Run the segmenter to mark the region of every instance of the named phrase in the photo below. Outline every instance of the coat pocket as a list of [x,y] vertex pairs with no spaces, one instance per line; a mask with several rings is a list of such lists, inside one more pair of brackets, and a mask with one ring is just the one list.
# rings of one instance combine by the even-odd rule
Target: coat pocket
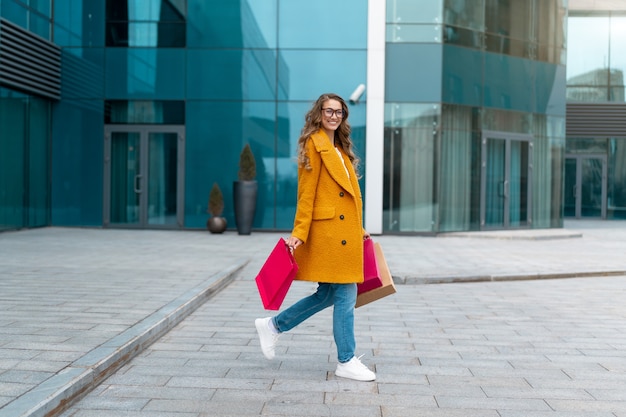
[[319,220],[330,219],[334,217],[335,215],[335,208],[333,207],[318,207],[313,209],[313,213],[312,218],[314,220]]

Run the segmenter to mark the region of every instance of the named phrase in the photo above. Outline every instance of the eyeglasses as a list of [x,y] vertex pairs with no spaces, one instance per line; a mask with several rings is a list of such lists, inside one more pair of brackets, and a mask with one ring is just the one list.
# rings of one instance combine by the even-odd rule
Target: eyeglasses
[[334,113],[334,116],[335,114],[337,118],[341,118],[344,116],[344,112],[343,109],[339,109],[335,110],[331,108],[322,108],[322,110],[327,117],[332,117]]

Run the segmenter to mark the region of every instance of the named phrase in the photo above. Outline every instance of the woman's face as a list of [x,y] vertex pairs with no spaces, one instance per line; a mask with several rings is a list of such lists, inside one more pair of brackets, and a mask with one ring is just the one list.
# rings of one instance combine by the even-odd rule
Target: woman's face
[[341,102],[333,99],[329,99],[324,102],[322,106],[322,126],[324,130],[328,133],[333,133],[334,137],[334,132],[340,125],[343,119],[343,111],[342,107]]

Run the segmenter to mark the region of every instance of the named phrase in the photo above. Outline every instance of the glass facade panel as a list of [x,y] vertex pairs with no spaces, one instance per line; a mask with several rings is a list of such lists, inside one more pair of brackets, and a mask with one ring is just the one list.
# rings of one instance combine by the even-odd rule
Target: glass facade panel
[[28,9],[24,5],[19,3],[15,0],[2,0],[0,9],[2,17],[3,17],[15,24],[25,29],[28,29]]
[[610,60],[609,83],[610,87],[609,94],[609,101],[626,102],[625,92],[626,84],[624,79],[626,72],[626,54],[623,52],[626,51],[626,16],[611,16],[610,41]]
[[276,51],[272,50],[249,49],[241,50],[212,50],[191,49],[187,50],[188,70],[186,96],[190,99],[256,100],[274,100],[276,93]]
[[140,220],[140,186],[142,168],[141,163],[141,151],[140,133],[113,132],[111,138],[111,173],[110,223],[120,225],[127,225],[138,224]]
[[607,195],[608,193],[607,216],[608,219],[626,219],[626,139],[622,138],[612,138],[608,140],[608,180]]
[[178,147],[178,135],[174,133],[156,133],[150,132],[148,138],[148,161],[147,205],[147,223],[151,225],[175,225],[177,221]]
[[45,226],[49,224],[50,210],[49,190],[50,174],[49,170],[50,151],[50,104],[44,100],[5,89],[0,87],[0,230]]
[[108,0],[106,4],[106,45],[114,47],[184,47],[186,43],[186,0],[173,1],[155,0]]
[[26,163],[25,152],[27,137],[26,125],[27,99],[24,95],[0,88],[0,214],[0,230],[24,228],[24,196]]
[[[611,45],[612,18],[607,14],[606,16],[573,16],[568,19],[569,35],[568,41],[569,51],[567,61],[567,99],[573,101],[595,102],[608,101],[624,101],[623,84],[623,78],[620,84],[618,72],[613,77],[611,73],[613,68],[611,62],[613,57]],[[617,80],[616,89],[612,89],[610,85],[611,78]],[[616,44],[620,44],[620,39],[615,39]],[[618,34],[621,29],[616,27],[615,30]],[[616,56],[616,62],[620,62],[620,58]],[[615,55],[624,55],[620,52]]]
[[52,224],[58,226],[103,226],[103,170],[104,150],[103,142],[104,134],[104,112],[102,100],[64,100],[53,106],[53,126],[63,126],[53,130],[52,145]]
[[439,102],[441,97],[442,71],[442,45],[432,44],[387,44],[386,55],[385,86],[385,101],[390,102]]
[[436,132],[440,114],[439,105],[433,104],[385,103],[385,143],[384,147],[385,171],[383,193],[383,230],[402,232],[433,232],[436,213],[435,198],[435,176]]
[[[483,83],[484,61],[484,52],[448,45],[444,45],[443,50],[442,101],[470,106],[481,106],[483,101]],[[472,71],[468,71],[467,68],[472,68]]]
[[533,88],[535,76],[533,62],[529,60],[510,56],[506,56],[490,53],[485,53],[485,74],[490,74],[484,78],[484,106],[521,111],[530,112],[534,111],[534,88]]
[[278,67],[278,82],[282,87],[279,91],[279,100],[303,101],[311,102],[324,92],[334,92],[344,97],[348,97],[356,87],[367,79],[366,68],[367,54],[365,50],[343,50],[283,50],[280,57],[284,64]]
[[105,0],[65,0],[62,2],[58,1],[54,2],[54,42],[58,45],[64,47],[68,46],[79,47],[99,47],[104,46],[105,31]]
[[106,75],[105,94],[107,98],[118,99],[148,98],[153,99],[183,99],[185,95],[185,51],[181,49],[159,48],[108,48],[105,52],[105,71]]
[[[365,49],[367,45],[367,18],[367,9],[361,0],[317,0],[313,2],[305,2],[283,1],[279,2],[280,29],[278,38],[279,48],[318,49]],[[339,65],[334,68],[343,68]]]
[[[188,0],[189,6],[187,39],[189,47],[202,48],[269,48],[273,49],[277,47],[277,0],[258,0],[215,2],[203,0]],[[303,20],[298,16],[298,22]]]
[[235,226],[232,189],[232,182],[237,179],[239,156],[244,144],[249,143],[255,156],[259,189],[257,200],[257,209],[253,227],[274,228],[274,213],[268,209],[274,206],[274,192],[272,181],[275,175],[275,102],[209,101],[187,101],[186,132],[187,144],[186,153],[185,222],[186,227],[204,227],[207,219],[206,206],[209,193],[213,182],[217,182],[223,192],[225,204],[224,215],[230,225]]
[[433,25],[423,24],[419,25],[413,24],[388,24],[386,28],[386,41],[393,43],[427,43],[432,42],[439,43],[442,39],[442,25]]
[[389,23],[440,23],[442,20],[442,0],[430,0],[426,2],[417,2],[413,0],[386,0],[386,21]]
[[[485,0],[444,0],[444,10],[443,14],[445,23],[454,27],[470,29],[480,32],[485,30]],[[419,7],[423,6],[420,3]]]
[[50,184],[50,104],[45,100],[32,97],[29,101],[28,146],[28,170],[27,177],[28,181],[27,196],[27,227],[33,227],[48,226],[50,219],[50,197],[49,192]]
[[565,66],[536,61],[533,64],[535,81],[532,85],[535,99],[533,105],[534,112],[538,113],[562,116],[565,116],[566,76],[566,70]]

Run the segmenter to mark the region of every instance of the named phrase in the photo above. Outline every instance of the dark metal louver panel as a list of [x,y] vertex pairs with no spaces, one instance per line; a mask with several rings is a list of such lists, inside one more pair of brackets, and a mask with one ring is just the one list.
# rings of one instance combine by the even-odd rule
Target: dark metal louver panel
[[626,103],[568,103],[566,114],[566,133],[567,137],[626,137]]
[[31,94],[58,100],[60,96],[60,75],[61,51],[59,47],[48,41],[0,17],[0,84],[18,90]]

